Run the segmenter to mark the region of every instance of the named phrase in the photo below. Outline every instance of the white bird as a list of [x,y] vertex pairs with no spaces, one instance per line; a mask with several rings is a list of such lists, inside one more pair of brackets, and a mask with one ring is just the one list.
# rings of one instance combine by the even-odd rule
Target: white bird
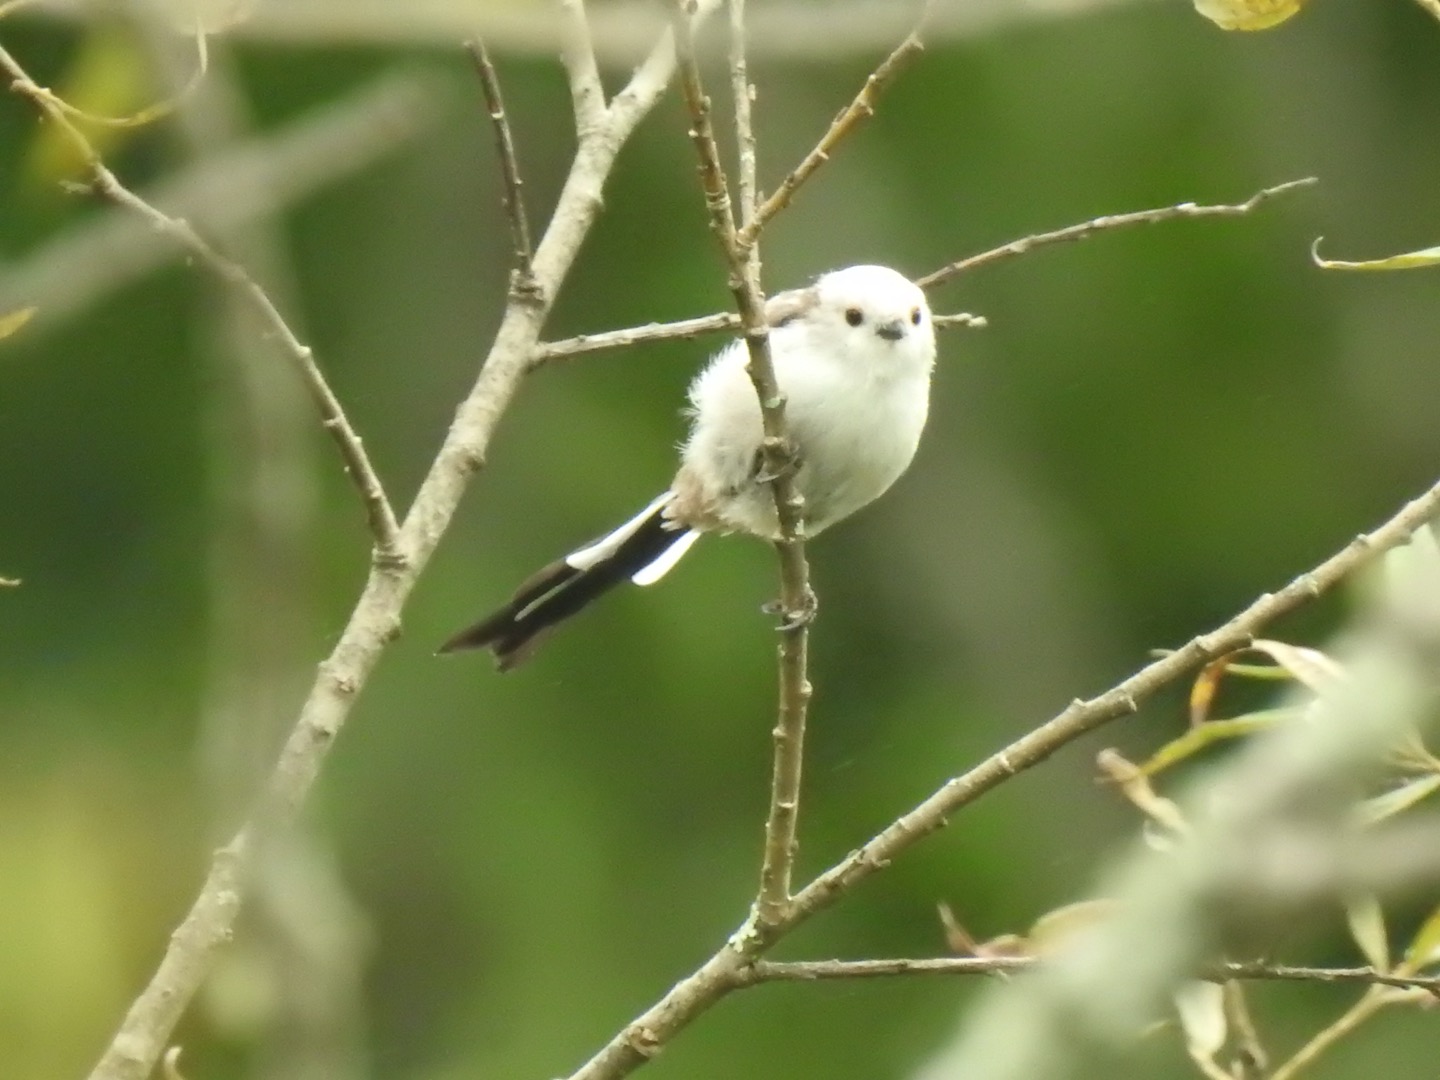
[[[766,305],[771,356],[777,383],[785,398],[788,432],[798,458],[793,483],[804,501],[804,534],[811,538],[879,497],[903,474],[914,456],[925,423],[936,348],[931,314],[924,293],[903,275],[883,266],[861,265],[826,273],[809,287],[775,295]],[[747,370],[748,350],[742,339],[724,347],[692,382],[689,390],[691,430],[681,452],[681,465],[668,490],[619,528],[542,569],[521,585],[509,603],[444,643],[440,653],[488,646],[502,672],[528,659],[542,634],[627,578],[639,585],[653,585],[673,567],[702,533],[746,533],[769,541],[780,538],[774,496],[763,471],[761,410]]]

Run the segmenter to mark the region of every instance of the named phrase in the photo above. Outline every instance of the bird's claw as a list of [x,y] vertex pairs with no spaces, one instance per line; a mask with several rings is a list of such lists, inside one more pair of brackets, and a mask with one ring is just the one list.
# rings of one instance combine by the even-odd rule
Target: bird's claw
[[752,480],[758,484],[769,484],[785,476],[793,476],[798,472],[802,464],[801,453],[792,445],[784,448],[779,460],[772,469],[769,463],[764,449],[757,450],[752,469]]
[[800,605],[793,608],[787,607],[783,600],[778,599],[770,601],[763,605],[762,610],[766,615],[778,616],[780,620],[777,626],[777,632],[788,633],[807,627],[815,621],[818,613],[818,597],[807,585],[805,595]]

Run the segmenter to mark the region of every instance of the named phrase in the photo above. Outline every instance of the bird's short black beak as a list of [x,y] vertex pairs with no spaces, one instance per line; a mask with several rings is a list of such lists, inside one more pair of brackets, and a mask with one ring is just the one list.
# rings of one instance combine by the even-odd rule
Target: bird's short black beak
[[905,324],[899,319],[880,324],[876,328],[877,335],[888,341],[898,341],[905,336]]

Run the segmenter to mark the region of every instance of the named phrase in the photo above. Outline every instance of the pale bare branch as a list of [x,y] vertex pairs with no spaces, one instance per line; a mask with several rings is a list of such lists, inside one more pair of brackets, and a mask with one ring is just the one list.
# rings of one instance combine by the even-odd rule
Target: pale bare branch
[[1274,593],[1262,597],[1217,628],[1199,636],[1088,701],[1076,700],[1064,711],[948,783],[793,896],[780,921],[762,925],[754,912],[718,951],[638,1017],[571,1076],[569,1080],[618,1080],[639,1068],[678,1031],[747,980],[746,972],[768,949],[817,914],[831,906],[921,840],[943,828],[951,814],[1089,732],[1138,710],[1140,701],[1199,667],[1207,660],[1248,642],[1268,623],[1316,598],[1381,554],[1406,542],[1415,531],[1440,514],[1440,484],[1436,484],[1372,530]]
[[398,558],[376,562],[343,632],[318,673],[249,822],[217,852],[192,907],[171,936],[157,971],[131,1006],[119,1030],[90,1075],[90,1080],[145,1080],[167,1046],[170,1035],[209,970],[218,949],[230,939],[240,908],[244,875],[260,834],[292,822],[313,786],[335,740],[385,647],[397,637],[402,607],[449,524],[472,474],[481,467],[495,426],[519,387],[552,302],[599,211],[601,192],[618,153],[640,120],[652,109],[674,72],[674,51],[666,34],[606,112],[605,121],[582,138],[553,216],[535,252],[533,267],[544,294],[538,302],[508,304],[489,352],[398,532]]
[[534,363],[539,364],[594,352],[629,347],[633,345],[680,339],[690,340],[702,335],[737,329],[740,325],[740,317],[732,311],[668,323],[650,323],[642,326],[581,336],[538,345],[534,355]]
[[[591,353],[671,340],[692,340],[700,336],[740,328],[739,315],[727,312],[668,323],[651,323],[635,327],[586,335],[540,344],[535,351],[534,361],[537,365]],[[936,329],[962,328],[982,329],[989,325],[984,317],[966,313],[934,315],[932,321]]]

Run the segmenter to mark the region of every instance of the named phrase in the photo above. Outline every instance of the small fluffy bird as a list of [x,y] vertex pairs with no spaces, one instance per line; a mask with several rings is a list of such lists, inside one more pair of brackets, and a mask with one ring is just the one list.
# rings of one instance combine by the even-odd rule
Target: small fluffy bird
[[[804,535],[812,538],[882,495],[910,465],[925,425],[936,346],[930,310],[923,292],[899,272],[881,266],[859,265],[824,274],[809,287],[775,295],[765,307],[776,382],[785,396],[788,431],[798,457],[794,483],[803,500]],[[770,541],[780,538],[774,496],[763,470],[761,410],[746,368],[749,350],[741,339],[720,350],[689,388],[691,430],[681,452],[681,464],[669,488],[624,525],[544,568],[522,584],[508,603],[443,644],[440,653],[487,647],[503,672],[528,659],[544,633],[626,579],[643,586],[658,582],[704,533],[744,533]]]

